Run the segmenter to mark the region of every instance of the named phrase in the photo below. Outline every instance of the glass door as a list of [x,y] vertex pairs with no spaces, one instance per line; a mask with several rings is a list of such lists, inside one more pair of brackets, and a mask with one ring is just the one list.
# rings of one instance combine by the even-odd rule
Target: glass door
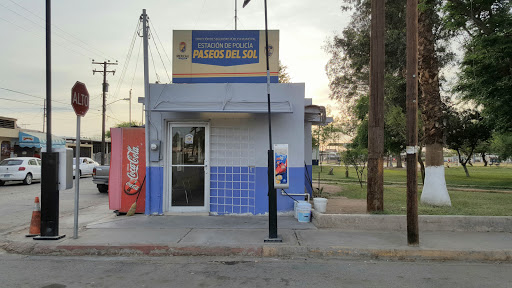
[[172,212],[208,212],[209,204],[209,199],[208,154],[209,156],[208,137],[209,133],[207,124],[180,124],[172,123],[169,129],[170,143],[172,143],[170,157],[170,180],[169,210]]

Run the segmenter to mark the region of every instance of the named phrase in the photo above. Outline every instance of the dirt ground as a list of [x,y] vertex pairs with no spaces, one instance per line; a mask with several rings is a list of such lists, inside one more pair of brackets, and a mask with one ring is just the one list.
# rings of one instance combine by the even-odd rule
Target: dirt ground
[[337,193],[340,192],[342,188],[336,185],[322,184],[321,185],[323,188],[323,193],[327,194],[328,201],[327,206],[326,214],[366,214],[366,199],[349,199],[345,197],[339,196],[333,196]]

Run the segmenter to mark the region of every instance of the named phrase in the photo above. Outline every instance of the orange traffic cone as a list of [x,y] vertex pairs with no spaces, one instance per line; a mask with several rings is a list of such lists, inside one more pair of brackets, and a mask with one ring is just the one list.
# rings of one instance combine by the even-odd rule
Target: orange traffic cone
[[39,201],[39,197],[35,197],[35,203],[30,226],[29,233],[26,237],[34,237],[40,235],[41,215],[41,210]]

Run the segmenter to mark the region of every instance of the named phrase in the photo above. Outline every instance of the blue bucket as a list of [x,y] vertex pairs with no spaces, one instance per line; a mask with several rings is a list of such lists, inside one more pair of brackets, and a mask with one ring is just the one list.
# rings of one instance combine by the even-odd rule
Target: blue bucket
[[306,202],[304,203],[300,203],[300,201],[297,205],[297,217],[299,222],[310,222],[311,220],[311,204]]

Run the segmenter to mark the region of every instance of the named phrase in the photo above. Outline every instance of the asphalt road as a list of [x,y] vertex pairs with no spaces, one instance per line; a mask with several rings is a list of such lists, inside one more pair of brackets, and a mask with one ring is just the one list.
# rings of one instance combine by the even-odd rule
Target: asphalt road
[[2,271],[2,287],[43,287],[47,288],[74,287],[234,287],[411,287],[465,287],[509,287],[512,282],[512,265],[495,263],[427,262],[409,262],[375,261],[328,259],[291,259],[204,257],[87,257],[57,257],[25,256],[4,254],[0,256],[0,271]]
[[[4,186],[0,186],[0,235],[15,230],[20,226],[29,225],[31,220],[35,197],[41,197],[41,186],[40,182],[36,182],[31,185],[24,185],[20,182],[7,182]],[[85,176],[80,179],[80,194],[79,199],[80,209],[98,205],[108,203],[108,193],[99,193],[94,183],[93,185],[91,176]],[[59,215],[74,214],[74,206],[75,188],[59,191]]]

